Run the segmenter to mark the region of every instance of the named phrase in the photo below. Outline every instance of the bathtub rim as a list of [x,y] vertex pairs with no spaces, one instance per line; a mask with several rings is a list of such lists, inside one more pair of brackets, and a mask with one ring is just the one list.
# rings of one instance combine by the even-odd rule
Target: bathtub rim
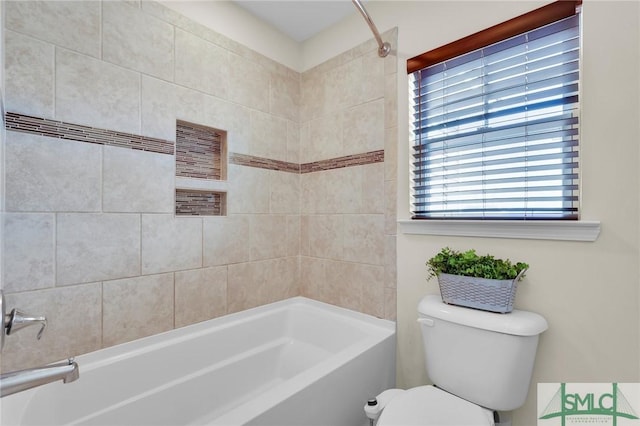
[[138,355],[212,333],[218,330],[232,327],[237,324],[271,314],[277,311],[285,310],[289,308],[304,307],[342,317],[347,317],[356,321],[354,325],[366,331],[370,330],[379,333],[384,329],[384,334],[394,334],[396,330],[396,322],[380,318],[367,314],[301,296],[295,296],[286,299],[228,314],[130,341],[76,356],[75,358],[84,371],[88,371],[114,363],[120,360]]
[[[296,296],[290,298],[236,312],[141,338],[76,356],[76,360],[80,366],[81,378],[83,373],[150,352],[227,328],[287,309],[313,309],[324,314],[352,320],[355,327],[363,330],[367,335],[366,339],[340,351],[330,358],[311,368],[292,380],[285,393],[290,394],[292,390],[313,382],[303,380],[312,376],[312,372],[327,371],[330,364],[336,368],[343,365],[355,355],[361,354],[367,349],[378,343],[384,342],[391,338],[396,339],[396,322],[301,296]],[[11,424],[20,424],[26,410],[40,388],[35,388],[11,395],[0,399],[0,412],[6,412],[2,405],[9,403],[13,406],[6,420]],[[233,409],[219,417],[231,418],[236,416],[237,410]],[[252,404],[252,412],[263,403]],[[57,382],[45,386],[66,386]],[[4,415],[0,414],[0,420],[5,420]],[[250,419],[250,415],[241,417]]]

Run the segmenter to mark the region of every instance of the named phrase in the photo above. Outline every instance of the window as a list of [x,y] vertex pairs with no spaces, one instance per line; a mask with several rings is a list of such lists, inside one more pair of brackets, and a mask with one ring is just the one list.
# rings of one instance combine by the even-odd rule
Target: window
[[580,2],[560,1],[409,60],[408,65],[412,119],[412,210],[414,219],[578,219],[578,140],[578,86],[580,47],[579,15],[575,12]]

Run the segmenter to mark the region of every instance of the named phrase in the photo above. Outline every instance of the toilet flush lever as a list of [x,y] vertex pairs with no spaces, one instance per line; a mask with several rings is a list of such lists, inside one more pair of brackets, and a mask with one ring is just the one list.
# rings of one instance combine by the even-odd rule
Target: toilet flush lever
[[434,322],[432,319],[426,318],[418,318],[417,322],[422,325],[433,327],[434,326]]

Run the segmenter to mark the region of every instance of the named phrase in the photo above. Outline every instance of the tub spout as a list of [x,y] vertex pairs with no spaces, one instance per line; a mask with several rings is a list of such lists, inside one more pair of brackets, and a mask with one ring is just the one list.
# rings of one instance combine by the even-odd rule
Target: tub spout
[[65,383],[69,383],[79,379],[79,367],[72,357],[66,362],[46,366],[6,373],[0,376],[0,397],[6,396],[29,389],[59,380],[61,380]]

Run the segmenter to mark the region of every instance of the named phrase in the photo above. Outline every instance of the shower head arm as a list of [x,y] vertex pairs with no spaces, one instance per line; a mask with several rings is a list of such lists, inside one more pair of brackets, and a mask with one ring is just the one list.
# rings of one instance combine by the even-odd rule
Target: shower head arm
[[353,3],[359,11],[367,23],[373,34],[379,46],[378,51],[378,55],[383,58],[387,56],[390,53],[391,47],[389,43],[383,41],[377,29],[371,18],[362,4],[360,0],[352,0]]

